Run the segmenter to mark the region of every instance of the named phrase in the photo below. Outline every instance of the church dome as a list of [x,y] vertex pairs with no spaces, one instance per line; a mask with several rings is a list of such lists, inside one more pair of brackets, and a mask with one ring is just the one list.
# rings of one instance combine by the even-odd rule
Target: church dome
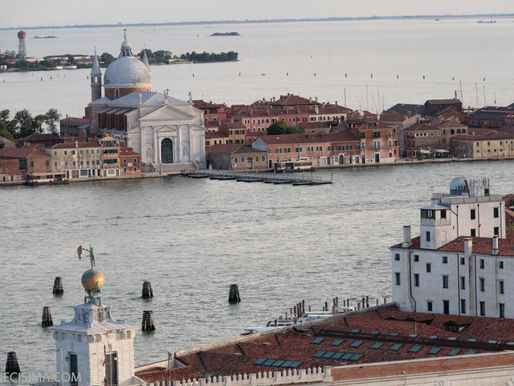
[[128,87],[143,87],[151,84],[151,80],[150,73],[146,65],[139,59],[133,56],[120,56],[108,66],[105,73],[104,82],[105,87],[115,87],[119,88]]
[[110,64],[107,68],[104,77],[104,86],[107,88],[140,88],[151,87],[151,80],[149,67],[144,63],[132,54],[131,48],[127,40],[126,31],[124,32],[124,40],[122,43],[119,57]]

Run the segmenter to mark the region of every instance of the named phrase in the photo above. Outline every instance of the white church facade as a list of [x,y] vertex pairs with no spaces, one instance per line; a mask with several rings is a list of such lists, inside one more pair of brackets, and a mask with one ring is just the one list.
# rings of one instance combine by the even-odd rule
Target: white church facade
[[133,55],[125,34],[119,57],[109,65],[102,80],[102,72],[95,54],[91,75],[91,100],[86,109],[86,116],[90,119],[90,131],[115,137],[141,155],[142,170],[148,172],[168,172],[205,167],[205,130],[203,112],[193,106],[191,102],[169,97],[167,91],[163,93],[152,91],[150,72],[145,50],[142,60]]

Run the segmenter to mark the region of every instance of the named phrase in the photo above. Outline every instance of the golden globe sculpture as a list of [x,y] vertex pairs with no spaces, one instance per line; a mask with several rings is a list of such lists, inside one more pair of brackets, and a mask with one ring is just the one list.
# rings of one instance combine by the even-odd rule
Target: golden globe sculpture
[[92,293],[93,290],[102,288],[104,284],[104,276],[98,269],[93,268],[84,272],[81,279],[82,284],[85,290]]
[[81,279],[81,282],[87,294],[83,301],[87,304],[94,304],[101,307],[101,295],[100,297],[101,289],[104,284],[104,275],[100,271],[95,268],[95,259],[93,249],[90,244],[89,250],[79,246],[77,249],[78,256],[80,260],[83,250],[89,252],[89,256],[91,265],[90,269],[84,272]]

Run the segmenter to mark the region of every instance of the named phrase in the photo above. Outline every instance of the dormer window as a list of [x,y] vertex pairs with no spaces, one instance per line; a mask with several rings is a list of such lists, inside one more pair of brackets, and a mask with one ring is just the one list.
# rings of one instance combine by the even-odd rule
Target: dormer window
[[424,219],[435,219],[435,211],[433,210],[426,209],[422,209],[421,212],[421,218]]

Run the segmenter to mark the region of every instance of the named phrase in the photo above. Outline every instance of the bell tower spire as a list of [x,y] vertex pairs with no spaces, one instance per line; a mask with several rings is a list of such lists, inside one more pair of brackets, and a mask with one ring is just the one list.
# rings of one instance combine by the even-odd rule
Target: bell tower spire
[[100,68],[96,51],[96,47],[93,58],[93,63],[90,76],[91,82],[91,101],[94,101],[102,97],[102,73]]

